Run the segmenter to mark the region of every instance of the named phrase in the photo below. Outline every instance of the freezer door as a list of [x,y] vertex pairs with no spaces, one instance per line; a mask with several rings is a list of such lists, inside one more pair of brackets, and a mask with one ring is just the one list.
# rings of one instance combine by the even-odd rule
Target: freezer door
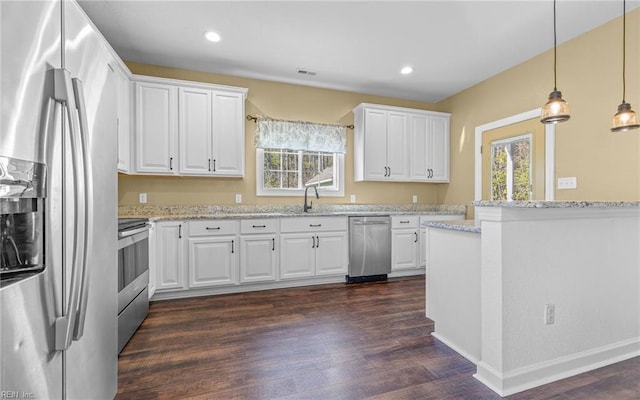
[[[0,155],[30,161],[45,162],[46,149],[43,143],[48,122],[49,104],[48,100],[53,93],[53,80],[52,69],[61,67],[61,6],[59,0],[45,1],[0,1],[0,108]],[[3,397],[51,399],[60,399],[63,395],[62,353],[55,351],[53,326],[56,317],[61,314],[62,285],[60,279],[60,265],[46,258],[44,272],[12,285],[0,289],[0,391]]]
[[[117,149],[116,145],[117,127],[115,76],[109,65],[113,59],[102,38],[94,29],[82,10],[75,2],[65,2],[65,33],[66,39],[64,68],[69,71],[72,77],[80,80],[84,95],[85,121],[80,123],[87,129],[83,133],[87,151],[90,184],[86,196],[94,202],[89,206],[93,211],[88,227],[87,286],[83,289],[78,321],[80,325],[74,335],[78,340],[72,342],[65,354],[65,390],[67,399],[113,399],[117,390],[117,208]],[[70,277],[68,273],[65,278],[68,286]]]

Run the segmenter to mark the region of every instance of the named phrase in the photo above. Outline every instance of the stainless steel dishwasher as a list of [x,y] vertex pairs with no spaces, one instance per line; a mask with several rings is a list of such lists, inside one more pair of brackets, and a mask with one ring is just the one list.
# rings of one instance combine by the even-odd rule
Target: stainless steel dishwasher
[[388,275],[391,271],[391,241],[390,216],[364,216],[362,217],[349,217],[349,259],[348,274],[346,278],[347,283],[351,283],[381,280],[386,280]]

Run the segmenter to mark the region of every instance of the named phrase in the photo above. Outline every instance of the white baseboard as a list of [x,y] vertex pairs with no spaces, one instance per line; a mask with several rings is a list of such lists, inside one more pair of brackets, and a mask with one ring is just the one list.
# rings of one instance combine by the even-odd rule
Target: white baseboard
[[432,332],[431,335],[449,347],[468,360],[473,363],[477,365],[479,361],[479,359],[468,352],[463,350],[456,345],[445,337],[436,332]]
[[482,361],[477,363],[477,373],[473,376],[501,396],[506,396],[569,377],[629,359],[640,355],[640,337],[631,339],[547,361],[521,368],[505,373],[501,373]]

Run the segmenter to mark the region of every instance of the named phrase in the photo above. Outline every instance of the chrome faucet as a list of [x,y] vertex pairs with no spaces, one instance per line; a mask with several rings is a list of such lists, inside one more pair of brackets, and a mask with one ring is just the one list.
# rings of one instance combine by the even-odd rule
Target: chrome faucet
[[316,186],[308,186],[305,188],[304,197],[304,205],[303,210],[304,212],[308,212],[312,207],[313,202],[311,201],[310,205],[307,205],[307,192],[310,187],[314,187],[313,188],[315,191],[315,195],[318,200],[319,198],[319,196],[318,191]]

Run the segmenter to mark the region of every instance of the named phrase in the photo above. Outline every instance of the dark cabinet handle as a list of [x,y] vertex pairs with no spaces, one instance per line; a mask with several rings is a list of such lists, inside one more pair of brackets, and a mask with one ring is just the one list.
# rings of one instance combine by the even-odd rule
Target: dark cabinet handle
[[181,224],[177,227],[179,227],[178,236],[179,239],[183,238],[182,237],[182,226]]
[[219,230],[222,228],[220,227],[207,227],[204,229],[209,230]]
[[169,167],[171,171],[172,169],[173,171],[173,157],[170,157]]
[[266,225],[252,225],[253,228],[266,228]]
[[389,178],[391,175],[391,167],[388,167],[388,172],[389,170],[388,175]]
[[272,251],[275,251],[275,238],[272,238]]
[[234,254],[234,240],[231,240],[231,254]]
[[210,173],[212,169],[211,168],[211,159],[209,159],[208,162],[208,170]]
[[415,237],[414,243],[417,243],[418,241],[418,234],[419,233],[415,232],[414,231]]
[[401,224],[406,224],[411,222],[407,220],[408,221],[400,221]]
[[312,248],[315,248],[315,236],[312,236]]
[[213,172],[216,172],[216,161],[217,160],[213,159]]
[[320,227],[323,225],[321,224],[309,224],[310,227]]
[[317,241],[316,248],[319,248],[319,236],[316,236]]

